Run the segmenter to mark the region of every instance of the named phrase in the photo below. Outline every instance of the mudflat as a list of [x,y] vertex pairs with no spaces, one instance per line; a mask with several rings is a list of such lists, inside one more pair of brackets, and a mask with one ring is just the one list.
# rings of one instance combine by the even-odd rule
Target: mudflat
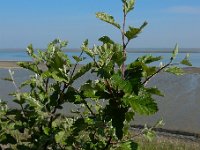
[[[155,115],[145,117],[138,115],[137,116],[132,123],[135,124],[146,124],[152,125],[158,120],[162,118],[166,124],[163,128],[171,130],[178,130],[195,133],[200,133],[200,91],[199,93],[200,85],[200,68],[189,67],[184,69],[186,74],[181,76],[177,76],[170,74],[166,73],[162,73],[158,75],[149,82],[148,86],[157,86],[165,95],[165,97],[155,97],[157,104],[158,102],[159,110]],[[17,85],[19,85],[24,81],[29,78],[32,73],[28,71],[17,66],[17,62],[3,61],[5,62],[0,62],[0,79],[4,78],[9,77],[8,67],[15,72],[14,77],[16,81]],[[16,107],[16,106],[12,101],[12,97],[7,94],[14,92],[15,89],[11,82],[0,80],[0,98],[8,102],[9,106]],[[97,78],[94,74],[88,73],[77,80],[73,86],[78,87],[82,84],[89,79],[94,80]],[[61,113],[68,114],[72,108],[72,106],[66,103]]]

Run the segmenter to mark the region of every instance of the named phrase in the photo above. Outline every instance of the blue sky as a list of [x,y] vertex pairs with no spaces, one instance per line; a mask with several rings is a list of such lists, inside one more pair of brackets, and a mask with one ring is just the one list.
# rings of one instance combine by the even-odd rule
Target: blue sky
[[[119,32],[111,26],[102,22],[95,18],[95,12],[102,11],[106,12],[115,16],[116,20],[120,22],[122,21],[121,0],[0,0],[0,48],[26,48],[28,44],[32,43],[37,48],[44,48],[51,41],[55,38],[58,38],[69,41],[69,48],[79,48],[83,41],[88,38],[91,44],[98,44],[98,38],[104,35],[108,35],[116,41],[120,42],[121,38]],[[128,45],[131,48],[168,48],[173,47],[177,42],[181,47],[188,48],[200,48],[200,0],[136,0],[135,10],[128,17],[127,24],[137,27],[145,21],[149,23],[140,36]]]

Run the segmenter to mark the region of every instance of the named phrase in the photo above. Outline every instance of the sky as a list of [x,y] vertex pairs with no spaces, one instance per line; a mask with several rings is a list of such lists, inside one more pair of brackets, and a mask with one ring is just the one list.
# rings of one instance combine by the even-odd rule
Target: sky
[[[98,39],[102,36],[107,35],[117,42],[121,42],[121,37],[120,32],[110,25],[100,21],[95,16],[95,12],[105,12],[114,16],[117,22],[122,23],[122,5],[121,0],[0,0],[0,49],[11,48],[26,48],[31,42],[35,48],[45,48],[49,42],[56,38],[60,38],[62,40],[67,40],[69,43],[68,48],[79,48],[85,39],[89,39],[90,45],[99,45]],[[181,48],[200,48],[200,0],[136,0],[135,8],[134,11],[129,14],[127,18],[127,26],[139,27],[144,21],[148,21],[148,26],[144,29],[142,33],[127,46],[130,48],[172,48],[177,42]]]

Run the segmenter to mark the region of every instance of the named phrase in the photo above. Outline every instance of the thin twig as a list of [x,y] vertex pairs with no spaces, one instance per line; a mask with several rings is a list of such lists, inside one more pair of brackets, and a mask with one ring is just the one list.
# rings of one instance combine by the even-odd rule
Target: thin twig
[[12,82],[17,92],[19,93],[20,91],[16,84],[13,76],[13,71],[12,73],[11,69],[9,69],[9,73],[12,80]]
[[84,103],[87,108],[94,117],[97,115],[92,111],[92,110],[87,103],[86,99],[85,101],[84,99]]
[[[72,72],[70,78],[72,78],[76,69],[79,62],[77,60],[76,64],[75,64]],[[81,55],[82,57],[83,51],[83,50],[82,50],[78,58],[80,59]]]
[[47,94],[48,92],[48,90],[49,78],[47,78],[45,84],[45,90]]
[[[125,32],[126,20],[125,5],[124,3],[123,8],[124,6],[123,15],[123,26],[121,32],[122,37],[123,51],[123,57],[126,58],[126,48],[129,41],[125,42]],[[125,66],[125,62],[124,61],[121,67],[122,75],[124,79],[125,68],[126,70]]]
[[173,60],[174,59],[170,59],[170,62],[156,71],[156,72],[147,78],[146,77],[145,82],[144,80],[142,84],[145,86],[150,80],[150,79],[156,75],[170,65],[171,65],[171,64]]

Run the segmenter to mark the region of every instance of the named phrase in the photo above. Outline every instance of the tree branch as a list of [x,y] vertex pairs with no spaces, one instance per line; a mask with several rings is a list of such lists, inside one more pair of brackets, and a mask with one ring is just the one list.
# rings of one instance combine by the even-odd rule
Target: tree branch
[[166,68],[170,65],[171,65],[171,64],[173,60],[172,58],[169,63],[159,69],[153,74],[147,78],[146,77],[145,82],[144,80],[142,84],[145,86],[148,82],[149,82],[152,77],[153,77]]

